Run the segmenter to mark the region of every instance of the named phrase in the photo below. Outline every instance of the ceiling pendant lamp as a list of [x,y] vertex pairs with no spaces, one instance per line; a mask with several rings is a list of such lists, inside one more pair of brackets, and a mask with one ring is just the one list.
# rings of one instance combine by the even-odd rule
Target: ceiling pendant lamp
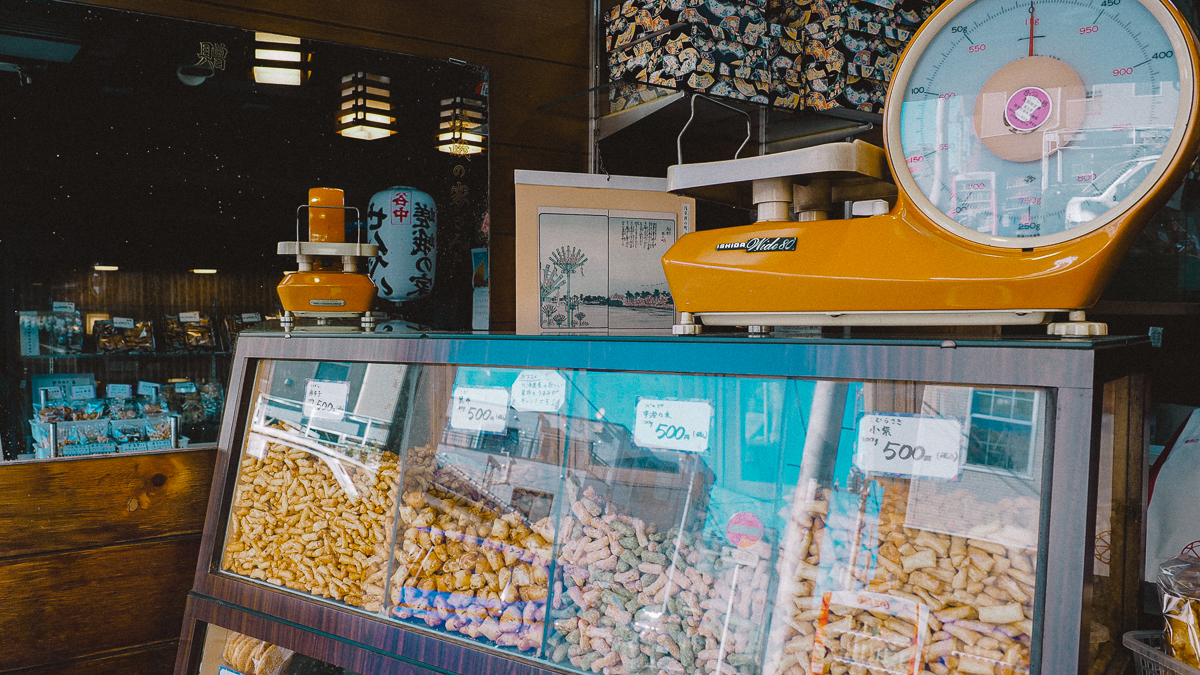
[[298,37],[255,31],[253,76],[256,83],[296,86],[300,85],[308,79],[311,55],[304,42]]
[[356,72],[342,78],[340,104],[336,117],[336,132],[346,137],[368,140],[380,139],[395,134],[395,119],[390,97],[390,78],[363,72]]
[[441,108],[437,150],[460,156],[482,153],[483,149],[483,142],[487,132],[484,123],[484,105],[482,101],[459,96],[441,100]]

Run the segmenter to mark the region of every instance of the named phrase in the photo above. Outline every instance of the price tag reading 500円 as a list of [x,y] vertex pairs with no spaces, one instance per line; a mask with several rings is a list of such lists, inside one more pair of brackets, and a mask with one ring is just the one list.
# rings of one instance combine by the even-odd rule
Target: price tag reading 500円
[[507,427],[507,417],[509,402],[509,393],[506,388],[496,387],[459,387],[454,389],[450,424],[454,429],[493,432],[503,432]]
[[965,439],[962,420],[953,418],[892,413],[888,414],[866,414],[859,420],[857,446],[853,464],[866,473],[956,481],[960,476],[965,454]]
[[695,453],[705,452],[709,446],[709,437],[713,408],[709,401],[688,401],[639,398],[636,408],[636,419],[634,431],[634,442],[643,447],[667,449]]

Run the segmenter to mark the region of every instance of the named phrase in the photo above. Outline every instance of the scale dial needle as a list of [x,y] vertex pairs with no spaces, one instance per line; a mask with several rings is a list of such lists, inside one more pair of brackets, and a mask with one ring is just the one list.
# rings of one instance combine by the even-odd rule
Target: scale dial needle
[[1029,55],[1030,57],[1034,56],[1034,38],[1035,18],[1033,0],[1031,0],[1029,10],[1029,23],[1030,27],[1029,44]]

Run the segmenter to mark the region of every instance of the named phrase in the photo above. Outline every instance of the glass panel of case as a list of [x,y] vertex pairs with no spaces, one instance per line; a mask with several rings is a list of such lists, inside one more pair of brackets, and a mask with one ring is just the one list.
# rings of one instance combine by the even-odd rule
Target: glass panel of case
[[1048,391],[1036,389],[815,381],[711,375],[402,365],[263,362],[260,370],[225,547],[223,570],[345,603],[395,620],[535,657],[566,670],[614,675],[777,675],[875,673],[1012,675],[1029,672],[1038,581],[1038,540],[1042,522]]

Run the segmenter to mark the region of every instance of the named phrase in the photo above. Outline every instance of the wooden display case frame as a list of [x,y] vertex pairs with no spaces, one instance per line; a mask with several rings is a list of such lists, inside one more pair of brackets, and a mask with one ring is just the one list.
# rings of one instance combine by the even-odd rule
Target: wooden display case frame
[[[1032,672],[1045,675],[1082,674],[1122,656],[1118,649],[1089,654],[1092,621],[1105,620],[1114,639],[1136,627],[1143,541],[1145,424],[1149,387],[1144,377],[1149,350],[1148,338],[963,340],[805,339],[575,337],[389,334],[346,336],[243,333],[235,359],[194,586],[188,600],[175,672],[180,675],[197,673],[206,623],[215,623],[354,670],[370,665],[377,672],[481,673],[515,675],[570,672],[520,654],[353,609],[220,572],[220,551],[236,481],[236,475],[259,363],[267,358],[634,372],[666,372],[788,377],[873,383],[874,400],[888,400],[892,410],[903,410],[922,383],[1045,388],[1048,396],[1047,449],[1043,480],[1049,491],[1042,508]],[[1100,580],[1093,575],[1097,492],[1110,496],[1112,526],[1108,577]],[[1111,484],[1098,486],[1102,454],[1110,459]],[[590,468],[575,454],[568,463],[583,470]]]

